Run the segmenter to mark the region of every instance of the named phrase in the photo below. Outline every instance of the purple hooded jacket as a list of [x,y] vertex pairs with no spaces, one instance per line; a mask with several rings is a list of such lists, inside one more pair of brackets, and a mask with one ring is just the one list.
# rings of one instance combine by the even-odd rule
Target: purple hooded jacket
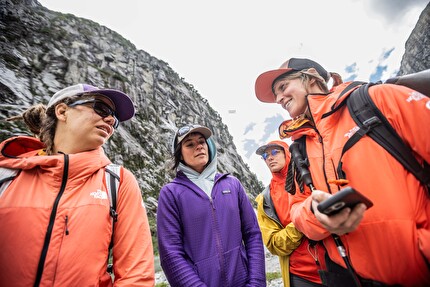
[[198,286],[219,287],[266,286],[264,249],[261,234],[254,210],[241,184],[238,179],[227,174],[217,174],[210,199],[202,190],[179,171],[173,181],[167,184],[161,189],[158,203],[157,220],[158,243],[161,265],[171,286],[187,286],[194,287]]

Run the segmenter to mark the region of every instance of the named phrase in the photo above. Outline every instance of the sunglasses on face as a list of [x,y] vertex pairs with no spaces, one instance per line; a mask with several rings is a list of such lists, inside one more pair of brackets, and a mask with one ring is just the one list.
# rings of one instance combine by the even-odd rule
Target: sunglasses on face
[[104,102],[100,100],[94,99],[90,99],[88,100],[79,100],[68,105],[69,107],[73,107],[79,105],[90,105],[96,114],[97,114],[103,118],[110,116],[114,117],[114,121],[113,128],[116,129],[119,125],[119,121],[115,115],[115,111],[107,104]]
[[269,152],[271,153],[265,152],[262,154],[262,158],[263,160],[267,160],[267,159],[269,156],[270,155],[274,156],[281,152],[282,151],[277,149],[273,149]]

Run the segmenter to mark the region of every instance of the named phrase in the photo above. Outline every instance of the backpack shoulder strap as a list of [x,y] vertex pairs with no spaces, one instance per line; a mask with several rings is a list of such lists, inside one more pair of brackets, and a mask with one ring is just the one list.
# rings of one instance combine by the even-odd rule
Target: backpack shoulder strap
[[20,171],[21,170],[8,168],[2,167],[0,167],[0,197],[1,197],[3,193],[11,183],[16,176],[17,176]]
[[121,166],[116,164],[110,164],[105,167],[105,181],[109,197],[111,207],[110,214],[112,216],[114,223],[115,221],[116,223],[118,214],[116,212],[117,198],[120,180],[120,170]]
[[[118,193],[120,181],[120,172],[121,166],[116,164],[110,164],[105,167],[105,182],[107,189],[108,193],[108,197],[110,204],[110,215],[112,218],[112,230],[111,241],[109,245],[109,257],[113,256],[112,255],[112,251],[114,243],[113,240],[115,223],[118,217],[118,214],[116,210]],[[113,271],[113,264],[108,264],[107,272],[112,273]]]
[[337,97],[337,99],[333,104],[331,107],[330,111],[326,113],[321,117],[324,118],[325,118],[331,115],[345,105],[346,101],[341,101],[338,105],[338,100],[344,96],[347,93],[359,86],[363,84],[365,84],[365,82],[357,81],[353,81],[346,86]]
[[[347,106],[352,117],[359,127],[360,131],[356,133],[357,137],[351,137],[350,140],[346,143],[344,148],[348,149],[365,134],[369,136],[390,153],[395,158],[423,184],[429,186],[430,184],[430,166],[425,162],[424,168],[414,156],[411,150],[404,142],[382,113],[373,102],[368,92],[368,87],[374,84],[365,84],[350,94],[347,100]],[[352,143],[348,143],[351,139]]]
[[285,185],[285,190],[293,195],[297,192],[296,191],[295,181],[297,181],[301,194],[302,192],[303,194],[305,185],[309,187],[313,186],[312,179],[308,168],[309,162],[307,155],[306,148],[306,136],[302,136],[294,141],[290,146],[289,149],[291,155],[291,159],[288,168]]

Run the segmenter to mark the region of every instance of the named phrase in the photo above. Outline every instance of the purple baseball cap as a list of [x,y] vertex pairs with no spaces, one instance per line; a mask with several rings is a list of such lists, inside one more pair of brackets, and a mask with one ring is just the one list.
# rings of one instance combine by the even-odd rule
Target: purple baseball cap
[[71,86],[67,87],[55,93],[51,98],[47,106],[48,108],[63,99],[84,94],[99,94],[104,96],[108,98],[112,101],[115,106],[115,115],[120,122],[126,121],[133,117],[135,113],[135,109],[132,101],[129,96],[122,92],[118,90],[110,89],[98,88],[94,86],[86,84],[78,84]]

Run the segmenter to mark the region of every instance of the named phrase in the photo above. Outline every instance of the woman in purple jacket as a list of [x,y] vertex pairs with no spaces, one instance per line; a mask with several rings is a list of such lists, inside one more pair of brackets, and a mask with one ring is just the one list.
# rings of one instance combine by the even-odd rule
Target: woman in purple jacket
[[162,268],[171,286],[202,286],[217,287],[266,286],[265,273],[265,261],[263,245],[260,231],[254,210],[239,180],[231,175],[217,173],[217,162],[215,145],[211,137],[212,133],[208,128],[198,125],[186,125],[178,130],[173,140],[172,150],[174,162],[173,170],[177,171],[176,177],[161,189],[158,203],[157,220],[157,226],[159,253]]

